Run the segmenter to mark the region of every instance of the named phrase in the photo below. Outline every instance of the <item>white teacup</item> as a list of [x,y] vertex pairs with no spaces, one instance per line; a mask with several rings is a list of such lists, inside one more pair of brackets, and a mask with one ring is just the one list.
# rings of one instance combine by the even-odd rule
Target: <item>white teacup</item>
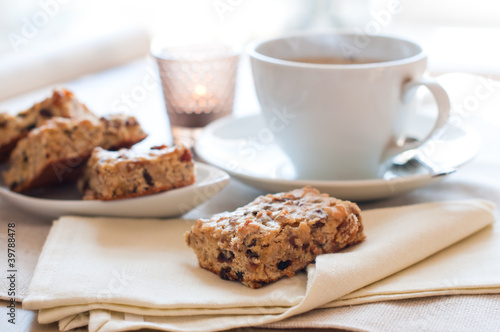
[[[422,76],[426,69],[427,57],[420,46],[410,41],[394,37],[340,33],[324,33],[289,36],[256,43],[249,48],[256,91],[264,116],[270,124],[277,116],[285,120],[286,126],[275,128],[274,132],[277,142],[293,162],[299,179],[340,180],[380,178],[384,164],[395,155],[423,144],[447,121],[450,109],[449,99],[444,89],[435,81]],[[406,143],[401,139],[403,123],[417,86],[426,86],[433,94],[438,107],[438,116],[433,129],[424,139],[418,142]],[[355,61],[360,63],[342,63]]]

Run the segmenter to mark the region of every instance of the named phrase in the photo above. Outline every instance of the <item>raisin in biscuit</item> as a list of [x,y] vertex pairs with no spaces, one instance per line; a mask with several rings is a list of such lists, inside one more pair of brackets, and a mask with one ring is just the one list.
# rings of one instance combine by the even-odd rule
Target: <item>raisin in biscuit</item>
[[108,151],[98,147],[94,149],[78,183],[80,189],[84,194],[84,199],[112,200],[133,197],[148,195],[192,184],[195,180],[194,167],[190,150],[183,146],[168,147],[164,146],[158,146],[146,151],[123,149],[116,152]]
[[6,161],[19,140],[27,135],[29,131],[40,126],[48,120],[55,117],[72,118],[97,118],[85,105],[78,101],[74,94],[64,89],[54,89],[52,96],[37,104],[25,111],[21,112],[16,115],[10,115],[6,113],[0,113],[0,161]]
[[315,260],[316,256],[327,253],[335,253],[348,246],[361,242],[365,239],[359,208],[355,203],[344,201],[322,194],[309,186],[289,192],[263,196],[234,211],[217,214],[210,219],[199,219],[190,231],[186,233],[186,242],[196,253],[200,266],[217,274],[224,280],[238,280],[248,287],[257,288],[286,276],[292,276]]
[[5,181],[11,190],[18,192],[75,179],[80,174],[80,170],[90,156],[93,149],[99,145],[107,149],[119,149],[125,147],[129,147],[147,137],[134,117],[119,115],[114,115],[109,117],[95,120],[89,119],[75,119],[55,118],[48,121],[43,125],[33,130],[24,138],[19,141],[10,158],[11,163],[10,167],[4,174]]

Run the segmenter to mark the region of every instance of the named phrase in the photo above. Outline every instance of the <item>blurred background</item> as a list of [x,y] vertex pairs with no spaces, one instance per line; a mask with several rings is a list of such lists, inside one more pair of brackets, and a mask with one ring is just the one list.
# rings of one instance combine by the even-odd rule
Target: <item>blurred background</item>
[[[132,113],[145,122],[147,131],[157,134],[159,143],[169,136],[165,126],[167,119],[155,62],[148,54],[151,38],[156,37],[171,45],[219,41],[242,46],[251,41],[299,31],[323,31],[333,29],[347,29],[363,34],[389,34],[403,36],[421,43],[429,56],[429,71],[431,75],[456,72],[476,74],[500,80],[500,1],[496,0],[226,0],[24,0],[17,1],[0,0],[0,111],[17,112],[46,97],[54,85],[63,84],[77,93],[81,100],[97,113],[124,112]],[[248,58],[243,55],[240,62],[234,110],[239,115],[259,112],[259,107],[255,96]],[[494,115],[496,123],[500,125],[500,115]],[[159,118],[156,122],[148,121],[152,116]],[[482,104],[497,102],[490,98]]]
[[242,44],[254,39],[268,37],[287,32],[336,28],[356,29],[370,33],[387,33],[403,35],[416,40],[423,44],[430,55],[430,70],[434,72],[461,71],[500,75],[500,49],[497,45],[500,38],[500,1],[494,0],[320,0],[143,0],[26,0],[17,1],[0,0],[0,57],[15,52],[19,56],[24,53],[42,52],[99,35],[109,34],[130,27],[143,27],[152,35],[163,35],[173,43],[186,43],[218,39]]

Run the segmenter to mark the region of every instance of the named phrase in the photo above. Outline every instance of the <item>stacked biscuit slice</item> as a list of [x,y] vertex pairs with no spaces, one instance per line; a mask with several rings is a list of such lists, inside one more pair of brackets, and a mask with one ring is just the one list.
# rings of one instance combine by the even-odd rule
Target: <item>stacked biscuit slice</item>
[[[77,179],[86,199],[98,199],[107,200],[131,197],[154,193],[194,183],[194,169],[191,155],[185,147],[155,147],[148,151],[133,151],[128,149],[148,136],[133,116],[118,114],[101,117],[95,115],[70,92],[64,89],[55,89],[51,97],[16,115],[0,113],[0,161],[10,161],[9,169],[3,174],[6,185],[12,190],[18,192],[25,192],[36,188],[53,185]],[[169,169],[175,176],[161,170],[159,165],[165,169]],[[113,153],[107,150],[120,150]]]

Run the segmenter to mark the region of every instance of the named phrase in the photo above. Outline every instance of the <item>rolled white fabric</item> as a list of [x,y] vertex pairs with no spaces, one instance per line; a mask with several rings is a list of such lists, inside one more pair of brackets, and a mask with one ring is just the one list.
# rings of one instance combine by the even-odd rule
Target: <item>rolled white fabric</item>
[[134,27],[105,34],[91,38],[62,43],[44,50],[38,50],[34,52],[13,53],[0,56],[0,100],[4,99],[42,87],[71,80],[83,75],[104,70],[116,66],[124,64],[132,60],[146,55],[149,51],[150,38],[146,30],[138,27]]

